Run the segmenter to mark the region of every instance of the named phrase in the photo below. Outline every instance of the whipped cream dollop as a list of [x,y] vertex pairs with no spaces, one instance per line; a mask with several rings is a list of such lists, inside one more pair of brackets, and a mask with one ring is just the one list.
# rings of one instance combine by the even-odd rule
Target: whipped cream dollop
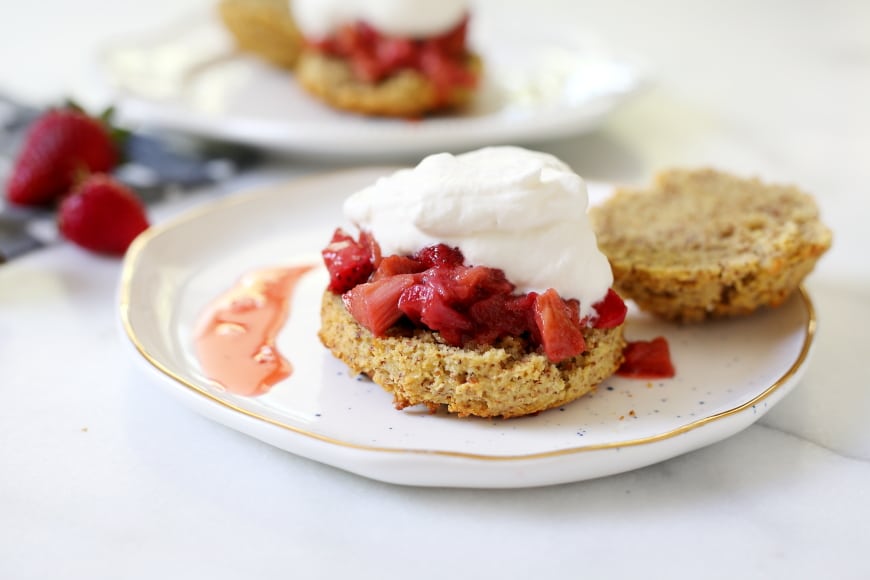
[[421,38],[435,36],[448,31],[459,24],[468,11],[468,0],[289,0],[291,10],[297,25],[304,36],[315,39],[327,38],[341,26],[358,21],[364,21],[385,35],[409,38]]
[[517,147],[490,147],[455,156],[445,153],[428,156],[414,168],[399,170],[350,196],[344,203],[344,215],[359,228],[370,232],[379,243],[383,255],[410,255],[427,246],[442,243],[460,248],[467,264],[501,269],[520,293],[541,292],[553,287],[564,299],[575,298],[580,301],[581,317],[592,314],[594,304],[604,298],[613,281],[610,265],[598,246],[587,215],[588,195],[584,180],[555,156]]

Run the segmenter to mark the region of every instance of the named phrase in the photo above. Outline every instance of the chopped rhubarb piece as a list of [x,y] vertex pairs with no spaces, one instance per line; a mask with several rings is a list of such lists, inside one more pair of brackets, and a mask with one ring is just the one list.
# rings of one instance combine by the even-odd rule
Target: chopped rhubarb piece
[[435,290],[430,286],[420,283],[409,286],[404,290],[399,299],[398,304],[399,309],[414,323],[420,325],[423,311],[425,307],[431,300]]
[[358,242],[340,228],[335,230],[331,242],[322,251],[324,262],[330,275],[329,290],[337,294],[344,293],[359,284],[366,282],[374,269],[374,257],[373,252],[376,245],[365,240],[361,234],[362,243]]
[[586,349],[585,341],[580,328],[572,318],[571,310],[554,289],[549,289],[537,297],[534,308],[536,324],[540,333],[542,346],[545,353],[550,361],[555,363],[582,353]]
[[383,278],[400,274],[410,274],[422,272],[426,267],[415,259],[405,256],[393,255],[383,258],[372,276],[373,281]]
[[624,322],[627,312],[627,307],[621,298],[614,290],[609,289],[607,294],[603,300],[594,305],[598,315],[594,322],[593,327],[601,329],[605,329],[617,327]]
[[358,285],[346,293],[342,297],[346,307],[350,313],[360,324],[368,329],[376,336],[384,336],[387,330],[391,327],[402,317],[402,313],[398,306],[399,298],[406,288],[414,284],[414,276],[406,274],[394,276],[377,281]]
[[675,369],[672,363],[667,341],[664,337],[660,336],[648,341],[632,341],[627,344],[623,352],[624,356],[624,362],[617,371],[617,374],[624,377],[642,379],[655,379],[670,378],[675,376]]

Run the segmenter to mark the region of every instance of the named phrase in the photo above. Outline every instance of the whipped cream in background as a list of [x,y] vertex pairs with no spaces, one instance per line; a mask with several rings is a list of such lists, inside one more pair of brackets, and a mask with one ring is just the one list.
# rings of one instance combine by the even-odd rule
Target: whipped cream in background
[[320,39],[328,36],[341,26],[358,21],[364,21],[386,35],[415,38],[435,36],[448,31],[458,24],[468,11],[468,0],[288,0],[296,23],[303,35],[309,38]]
[[554,287],[564,299],[575,298],[581,302],[581,317],[591,313],[593,304],[604,298],[613,281],[610,265],[599,248],[587,216],[588,198],[585,182],[564,163],[554,156],[517,147],[490,147],[455,156],[445,153],[428,156],[414,168],[401,170],[354,194],[345,201],[344,213],[359,229],[370,231],[380,245],[383,255],[410,255],[427,246],[443,243],[460,248],[468,265],[478,265],[501,269],[520,292],[541,292]]

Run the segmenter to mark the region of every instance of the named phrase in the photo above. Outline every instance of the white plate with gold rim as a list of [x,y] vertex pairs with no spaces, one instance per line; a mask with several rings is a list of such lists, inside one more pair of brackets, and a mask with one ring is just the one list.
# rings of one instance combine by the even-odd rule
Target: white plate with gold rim
[[574,30],[556,34],[553,26],[516,35],[509,18],[487,18],[484,14],[472,21],[473,45],[485,62],[485,77],[472,105],[465,112],[414,120],[371,118],[334,110],[302,91],[289,72],[269,66],[252,56],[239,53],[213,13],[198,13],[176,26],[106,49],[100,62],[102,74],[113,93],[122,122],[149,125],[296,154],[354,157],[416,156],[428,152],[466,150],[485,145],[524,143],[581,134],[595,129],[617,108],[640,91],[649,81],[648,67],[600,46],[578,45],[578,38],[587,38]]
[[[549,485],[604,476],[653,464],[719,441],[751,425],[796,385],[805,369],[814,338],[815,316],[811,300],[803,289],[780,307],[742,319],[690,326],[667,324],[630,309],[626,332],[631,341],[666,336],[678,374],[672,379],[647,382],[614,377],[603,382],[596,392],[566,406],[528,417],[505,420],[468,419],[418,408],[395,411],[390,395],[369,381],[352,375],[318,343],[319,301],[328,276],[320,266],[302,279],[292,299],[290,317],[277,339],[277,348],[295,366],[293,374],[259,397],[245,397],[226,392],[203,375],[194,352],[194,326],[203,309],[244,274],[260,268],[319,262],[319,251],[342,221],[340,204],[347,195],[386,173],[382,168],[369,168],[303,178],[282,186],[222,200],[150,229],[133,244],[125,259],[120,291],[120,314],[125,344],[154,380],[197,411],[217,421],[293,453],[378,480],[408,485],[503,488]],[[607,186],[590,186],[592,202],[608,194]]]

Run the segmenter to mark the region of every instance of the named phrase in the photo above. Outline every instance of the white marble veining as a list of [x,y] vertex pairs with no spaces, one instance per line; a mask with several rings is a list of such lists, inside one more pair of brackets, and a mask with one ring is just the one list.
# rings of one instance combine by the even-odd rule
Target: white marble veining
[[[485,0],[480,14],[509,13],[524,26],[537,26],[549,15],[560,26],[593,32],[602,44],[642,54],[656,71],[656,84],[591,135],[535,145],[560,156],[588,179],[643,183],[662,166],[707,164],[742,173],[795,183],[814,193],[835,236],[833,247],[807,282],[820,321],[813,359],[801,384],[757,424],[729,440],[652,467],[607,478],[547,488],[503,491],[421,489],[377,483],[285,453],[198,416],[149,384],[121,351],[114,302],[120,264],[62,244],[0,267],[0,578],[441,578],[455,576],[639,578],[870,578],[866,531],[870,508],[870,369],[866,357],[870,305],[869,216],[870,150],[870,6],[865,2],[696,2],[661,0],[649,3]],[[37,99],[90,90],[92,51],[104,39],[150,28],[185,11],[169,1],[134,4],[87,0],[69,4],[57,1],[0,6],[0,89]],[[276,160],[269,172],[227,185],[221,192],[314,169],[291,160]],[[215,194],[154,210],[156,222]],[[65,50],[50,49],[29,31],[39,23]]]

